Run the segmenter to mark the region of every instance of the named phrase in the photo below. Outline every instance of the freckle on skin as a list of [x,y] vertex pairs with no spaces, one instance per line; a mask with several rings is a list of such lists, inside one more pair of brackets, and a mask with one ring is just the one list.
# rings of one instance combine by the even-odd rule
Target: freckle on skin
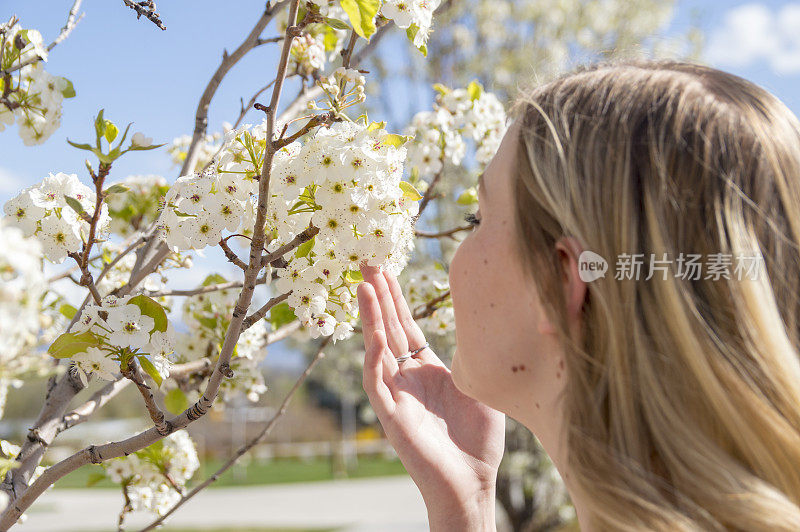
[[513,372],[517,372],[518,370],[517,366],[512,366],[512,370]]
[[561,375],[561,373],[559,372],[556,373],[556,378],[559,379],[560,379]]
[[536,404],[535,402],[535,406],[538,410],[540,407],[540,406],[538,402]]
[[520,371],[524,371],[525,370],[525,366],[524,365],[520,365],[519,368]]
[[495,304],[494,303],[490,303],[490,307],[493,308],[494,308]]
[[563,370],[564,368],[564,362],[565,361],[561,360],[559,362],[559,369]]

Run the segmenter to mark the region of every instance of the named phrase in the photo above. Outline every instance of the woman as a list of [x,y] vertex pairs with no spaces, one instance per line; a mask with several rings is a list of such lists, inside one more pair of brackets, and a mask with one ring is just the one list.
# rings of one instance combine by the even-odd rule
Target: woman
[[725,72],[683,62],[631,62],[586,67],[538,88],[521,98],[512,110],[514,121],[482,179],[474,228],[453,257],[449,273],[456,323],[456,348],[450,372],[429,347],[400,363],[395,358],[426,345],[393,276],[365,267],[358,291],[366,350],[363,385],[385,432],[424,497],[432,530],[494,530],[494,485],[503,450],[504,413],[520,421],[537,436],[567,484],[582,530],[800,530],[800,302],[800,122],[779,100],[754,84]]

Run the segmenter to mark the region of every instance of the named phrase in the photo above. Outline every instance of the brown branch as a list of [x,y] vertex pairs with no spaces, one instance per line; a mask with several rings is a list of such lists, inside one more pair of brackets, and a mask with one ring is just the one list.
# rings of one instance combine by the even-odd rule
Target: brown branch
[[198,148],[206,133],[208,124],[208,111],[212,100],[223,79],[232,68],[251,50],[259,45],[260,35],[278,11],[290,1],[284,0],[272,6],[268,6],[256,23],[251,31],[241,44],[230,54],[225,53],[221,63],[208,83],[198,103],[195,116],[195,125],[191,143],[188,149],[187,154],[180,172],[181,176],[189,174],[193,171],[199,155]]
[[61,422],[56,431],[56,435],[72,427],[85,421],[131,383],[132,381],[128,379],[124,379],[120,376],[119,378],[106,384],[104,387],[97,391],[83,404],[63,416]]
[[219,241],[219,245],[222,249],[225,256],[227,260],[238,267],[243,270],[243,271],[247,269],[247,264],[242,261],[236,254],[233,250],[231,250],[227,243],[228,238],[235,235],[231,235],[225,238],[224,238]]
[[124,376],[135,383],[144,400],[146,407],[158,433],[162,436],[166,436],[172,432],[170,422],[165,419],[165,415],[160,409],[156,403],[151,387],[144,381],[144,375],[134,356],[129,362],[127,368],[121,371]]
[[423,238],[438,238],[447,237],[456,240],[453,236],[456,233],[463,231],[468,231],[473,228],[470,226],[463,226],[439,232],[427,232],[416,230],[415,232],[415,236]]
[[309,132],[314,128],[322,124],[329,124],[333,122],[334,118],[332,113],[326,113],[313,116],[300,130],[288,137],[279,139],[275,141],[276,148],[279,149],[290,144]]
[[418,218],[423,212],[428,204],[434,197],[433,192],[435,187],[440,180],[443,174],[444,164],[440,169],[434,177],[427,189],[419,205]]
[[299,320],[295,320],[287,324],[286,324],[267,334],[266,346],[272,344],[284,339],[294,333],[300,328],[301,324]]
[[278,410],[257,436],[252,439],[234,453],[217,471],[187,493],[168,511],[139,532],[147,532],[156,528],[167,518],[199,492],[214,482],[240,459],[247,452],[266,438],[280,418],[284,415],[293,396],[320,360],[325,357],[324,350],[333,337],[329,336],[322,340],[315,356],[290,390],[285,397]]
[[162,30],[166,30],[166,27],[161,20],[159,15],[156,11],[156,5],[154,0],[142,0],[138,2],[135,2],[131,0],[123,0],[123,4],[137,12],[137,20],[144,16]]
[[302,244],[310,240],[319,232],[319,228],[310,225],[307,229],[297,235],[289,242],[281,246],[277,249],[262,258],[262,265],[265,266],[281,258],[290,251],[298,247]]
[[242,330],[246,330],[258,321],[265,317],[271,308],[287,299],[291,292],[292,291],[273,297],[258,310],[245,319],[242,325]]

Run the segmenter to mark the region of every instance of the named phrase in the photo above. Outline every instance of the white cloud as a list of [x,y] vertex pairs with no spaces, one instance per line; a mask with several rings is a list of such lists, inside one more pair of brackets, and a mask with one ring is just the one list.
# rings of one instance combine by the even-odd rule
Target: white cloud
[[24,187],[25,182],[22,177],[15,174],[6,168],[0,167],[0,197],[11,197]]
[[750,3],[733,8],[726,13],[720,26],[711,31],[705,55],[708,62],[718,67],[745,67],[764,62],[775,72],[782,75],[791,75],[800,74],[800,3],[791,3],[774,10],[760,3]]

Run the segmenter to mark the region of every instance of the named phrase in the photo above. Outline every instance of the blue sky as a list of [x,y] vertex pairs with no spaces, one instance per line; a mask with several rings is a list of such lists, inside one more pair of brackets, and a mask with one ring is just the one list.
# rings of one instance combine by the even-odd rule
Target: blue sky
[[[81,142],[90,138],[93,116],[103,107],[106,117],[121,126],[134,121],[133,131],[141,131],[158,143],[170,142],[176,136],[192,133],[196,102],[221,58],[222,48],[235,49],[263,11],[264,0],[238,0],[232,3],[207,0],[163,0],[157,4],[168,31],[161,31],[145,19],[140,20],[118,0],[84,0],[82,10],[86,14],[71,36],[52,51],[46,69],[73,81],[78,97],[64,101],[62,125],[44,145],[25,147],[13,126],[0,133],[0,205],[20,189],[39,181],[50,172],[86,174],[82,164],[88,153],[68,147],[65,138]],[[683,32],[696,21],[709,38],[707,62],[759,83],[782,99],[796,114],[800,114],[800,3],[774,0],[757,2],[678,0],[675,20],[666,33]],[[233,122],[239,111],[240,96],[246,99],[269,80],[276,61],[277,46],[267,45],[253,51],[228,74],[214,99],[209,114],[209,131],[219,131],[223,121]],[[5,20],[15,13],[25,27],[37,28],[49,44],[63,25],[72,0],[3,0],[0,15]],[[161,174],[172,182],[179,172],[163,149],[129,154],[114,165],[111,181],[133,174]],[[205,275],[205,269],[197,268],[183,276],[180,284],[190,286]],[[411,103],[403,102],[401,108],[413,113],[430,105],[415,96]],[[393,46],[408,46],[404,38],[384,41],[380,51],[394,55]],[[213,255],[208,258],[226,270],[228,265]],[[290,83],[284,97],[290,97],[296,91]],[[250,122],[262,120],[252,112]]]
[[[25,147],[13,126],[0,133],[0,201],[4,202],[20,188],[36,182],[52,170],[81,174],[86,153],[68,147],[65,138],[78,141],[90,138],[92,117],[103,107],[106,117],[122,125],[133,120],[133,127],[160,143],[191,131],[196,102],[217,65],[223,48],[235,49],[260,14],[264,0],[238,0],[234,3],[205,0],[174,0],[158,2],[159,11],[168,28],[164,33],[146,20],[139,20],[117,0],[85,0],[81,9],[87,14],[70,37],[53,50],[46,69],[73,80],[78,97],[65,101],[61,128],[42,146]],[[800,14],[800,2],[770,1],[756,2],[678,0],[674,25],[667,32],[684,31],[697,13],[710,41],[710,63],[755,81],[780,97],[796,114],[800,111],[800,95],[796,88],[800,79],[800,64],[789,70],[776,68],[794,55],[800,63]],[[239,97],[247,98],[268,80],[276,54],[276,45],[266,45],[251,52],[225,79],[209,110],[210,131],[219,130],[223,121],[233,121],[239,110]],[[19,16],[24,26],[38,28],[48,43],[63,25],[71,0],[3,0],[0,15],[5,20],[13,13]],[[155,173],[174,180],[177,171],[163,150],[130,154],[117,163],[111,177]],[[385,42],[382,51],[391,53],[392,45],[407,46],[403,40]],[[251,113],[254,122],[261,118]]]

